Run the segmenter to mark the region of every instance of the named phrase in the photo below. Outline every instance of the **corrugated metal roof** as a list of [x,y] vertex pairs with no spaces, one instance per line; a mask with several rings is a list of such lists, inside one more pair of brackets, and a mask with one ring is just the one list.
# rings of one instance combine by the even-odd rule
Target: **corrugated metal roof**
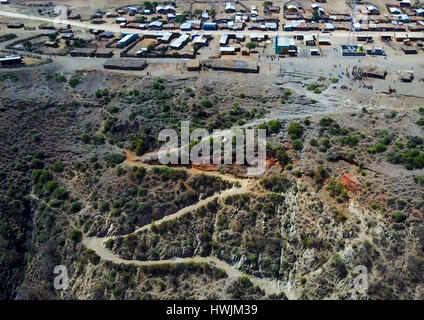
[[170,45],[170,47],[176,48],[180,48],[183,43],[189,39],[189,34],[181,34],[180,37],[173,41]]

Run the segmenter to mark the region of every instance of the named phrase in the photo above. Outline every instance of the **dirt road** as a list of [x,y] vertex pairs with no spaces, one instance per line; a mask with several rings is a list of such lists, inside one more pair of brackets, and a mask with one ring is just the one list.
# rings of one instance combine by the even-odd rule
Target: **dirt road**
[[[179,258],[154,261],[124,260],[110,251],[104,246],[104,242],[115,237],[85,237],[82,242],[86,247],[92,249],[99,255],[102,260],[109,261],[120,264],[132,264],[140,266],[175,263],[187,263],[191,262],[200,263],[208,263],[224,270],[227,274],[230,280],[234,280],[245,274],[227,263],[212,256],[206,257],[201,257],[197,256],[186,258]],[[156,224],[173,220],[187,213],[195,210],[217,199],[219,200],[232,195],[247,193],[252,182],[250,179],[242,179],[224,175],[218,172],[205,172],[195,169],[182,167],[181,170],[185,170],[191,174],[203,174],[221,178],[226,181],[237,182],[239,186],[235,186],[220,193],[201,200],[194,205],[188,206],[171,215],[166,216],[159,220],[155,221]],[[283,285],[277,281],[265,278],[261,278],[249,275],[250,280],[253,284],[258,286],[265,291],[268,295],[273,293],[278,294],[284,291],[289,298],[295,298],[294,294],[288,290],[288,287]],[[127,161],[124,163],[129,166],[142,166],[150,169],[155,166],[140,161],[142,157],[136,157],[132,152],[127,152]],[[149,229],[150,225],[146,225],[132,232],[133,234]]]

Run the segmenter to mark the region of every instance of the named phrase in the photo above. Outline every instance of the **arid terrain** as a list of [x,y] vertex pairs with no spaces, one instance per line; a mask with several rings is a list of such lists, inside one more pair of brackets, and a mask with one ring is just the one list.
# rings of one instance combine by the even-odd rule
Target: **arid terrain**
[[[24,65],[0,68],[0,293],[0,299],[308,299],[424,299],[424,109],[422,53],[411,57],[398,54],[398,48],[387,47],[388,57],[342,57],[333,48],[318,58],[308,56],[284,57],[273,54],[271,45],[249,58],[260,66],[257,73],[219,71],[208,68],[188,72],[189,59],[168,57],[146,58],[147,67],[142,71],[108,70],[103,67],[106,59],[73,57],[67,54],[26,53]],[[181,130],[181,121],[189,121],[191,129],[201,128],[211,134],[214,129],[266,129],[266,171],[260,176],[248,176],[245,164],[213,164],[162,165],[156,157],[161,144],[158,137],[162,129]],[[116,8],[117,1],[72,2],[76,11]],[[385,80],[361,76],[362,68],[371,65],[383,66],[388,71]],[[55,266],[66,266],[69,282],[65,290],[55,288]],[[413,70],[414,82],[400,81],[399,70]],[[365,268],[367,287],[356,287],[356,279]],[[349,12],[349,6],[340,0],[335,9]],[[11,39],[0,43],[0,49],[6,51]],[[11,7],[20,14],[30,7],[16,7]],[[22,29],[16,32],[19,39],[28,36]],[[194,4],[202,9],[207,2]],[[177,3],[190,8],[189,2]],[[37,1],[20,1],[27,4]]]

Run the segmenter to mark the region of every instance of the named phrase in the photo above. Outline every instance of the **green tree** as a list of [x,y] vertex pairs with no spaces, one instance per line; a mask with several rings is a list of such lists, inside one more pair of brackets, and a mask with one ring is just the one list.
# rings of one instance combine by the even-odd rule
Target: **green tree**
[[252,42],[248,42],[246,45],[246,49],[247,47],[250,51],[251,50],[256,48],[256,43]]

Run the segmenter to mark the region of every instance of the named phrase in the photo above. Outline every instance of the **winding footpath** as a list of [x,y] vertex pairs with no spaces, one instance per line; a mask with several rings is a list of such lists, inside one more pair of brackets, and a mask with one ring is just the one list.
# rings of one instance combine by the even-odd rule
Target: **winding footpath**
[[[213,256],[205,257],[195,256],[187,258],[179,258],[151,261],[129,260],[123,259],[106,248],[104,244],[107,240],[117,238],[115,237],[84,237],[83,242],[84,246],[95,251],[98,256],[103,260],[119,264],[143,266],[147,266],[165,264],[192,263],[207,263],[223,270],[227,273],[229,281],[235,280],[241,276],[246,275],[235,267]],[[238,184],[238,185],[201,200],[195,204],[186,207],[173,214],[166,216],[161,219],[155,221],[156,224],[176,219],[181,216],[204,206],[212,201],[224,199],[226,197],[233,195],[243,194],[249,192],[249,185],[253,182],[249,179],[243,179],[224,175],[215,171],[201,171],[196,169],[183,167],[178,169],[184,170],[192,174],[203,174],[221,178],[221,179]],[[247,275],[253,284],[258,286],[265,291],[266,295],[273,294],[277,294],[284,292],[289,299],[294,298],[287,286],[285,286],[278,281]],[[141,162],[142,158],[136,156],[130,152],[126,152],[127,156],[126,165],[131,166],[142,166],[146,168],[156,167],[156,165],[151,165],[147,163]],[[148,229],[151,225],[144,225],[130,234],[135,234],[144,230]]]

